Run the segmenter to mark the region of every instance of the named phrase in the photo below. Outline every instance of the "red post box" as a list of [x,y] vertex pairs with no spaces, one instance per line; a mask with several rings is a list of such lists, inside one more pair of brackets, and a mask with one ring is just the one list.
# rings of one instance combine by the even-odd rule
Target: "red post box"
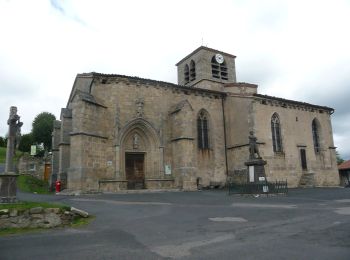
[[55,183],[56,192],[60,192],[61,188],[61,181],[57,180]]

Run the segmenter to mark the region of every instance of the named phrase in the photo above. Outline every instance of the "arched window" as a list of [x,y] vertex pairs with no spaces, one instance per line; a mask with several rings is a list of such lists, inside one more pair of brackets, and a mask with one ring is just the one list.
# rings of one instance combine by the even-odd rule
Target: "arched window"
[[273,147],[273,151],[277,153],[283,151],[282,146],[281,130],[280,125],[280,121],[277,113],[274,113],[271,119],[271,127],[272,137]]
[[184,74],[185,83],[186,85],[189,81],[189,67],[187,64],[185,65]]
[[192,81],[196,79],[196,71],[195,62],[192,60],[191,59],[190,66],[190,81]]
[[227,69],[226,61],[223,61],[220,65],[215,58],[215,56],[213,56],[211,61],[212,71],[212,76],[215,78],[221,79],[228,80],[228,76]]
[[209,122],[208,117],[206,112],[202,110],[202,112],[201,110],[197,119],[197,123],[198,139],[198,148],[201,149],[209,149]]
[[316,118],[312,121],[312,132],[314,147],[315,153],[319,153],[320,151],[319,133],[319,125]]

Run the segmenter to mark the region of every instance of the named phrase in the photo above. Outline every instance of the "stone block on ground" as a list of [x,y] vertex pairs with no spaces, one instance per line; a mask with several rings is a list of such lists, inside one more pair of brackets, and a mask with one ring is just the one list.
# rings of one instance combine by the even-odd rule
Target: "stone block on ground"
[[9,211],[9,209],[4,209],[0,210],[0,215],[8,215]]
[[42,213],[43,209],[42,207],[35,207],[30,209],[30,214],[37,214]]
[[87,218],[89,216],[88,212],[72,207],[71,208],[71,212],[72,212],[85,218]]
[[62,223],[61,219],[57,214],[53,213],[49,213],[44,216],[44,227],[56,227],[61,225]]
[[44,209],[44,212],[47,213],[54,213],[58,214],[60,212],[60,208],[48,208]]
[[14,217],[18,216],[18,210],[16,209],[11,209],[10,211],[10,215],[9,213],[10,217]]

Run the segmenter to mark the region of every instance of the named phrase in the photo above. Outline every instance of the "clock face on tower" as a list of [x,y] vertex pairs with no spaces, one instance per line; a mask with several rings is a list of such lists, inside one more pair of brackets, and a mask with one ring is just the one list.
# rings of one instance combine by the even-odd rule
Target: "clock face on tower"
[[220,54],[216,54],[215,56],[215,60],[220,64],[222,64],[224,61],[224,57]]

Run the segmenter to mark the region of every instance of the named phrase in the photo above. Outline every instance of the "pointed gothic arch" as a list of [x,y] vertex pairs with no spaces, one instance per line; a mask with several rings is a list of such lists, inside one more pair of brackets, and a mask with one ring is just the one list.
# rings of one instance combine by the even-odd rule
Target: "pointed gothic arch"
[[132,130],[137,129],[142,132],[146,134],[150,139],[151,137],[150,141],[157,147],[161,146],[160,137],[157,131],[153,125],[149,122],[143,118],[137,118],[129,122],[122,128],[117,137],[117,142],[115,143],[120,146],[124,142],[126,137]]
[[312,133],[314,148],[315,153],[319,153],[321,149],[320,140],[320,136],[321,126],[317,118],[314,118],[312,122]]
[[211,145],[210,142],[210,127],[211,129],[210,122],[210,118],[209,114],[205,109],[201,109],[198,114],[197,117],[197,132],[198,148],[203,150],[205,149],[209,149]]
[[190,81],[194,81],[196,78],[196,66],[194,61],[192,59],[190,62]]
[[163,148],[161,145],[161,138],[153,125],[143,118],[136,118],[125,125],[119,133],[116,142],[116,172],[119,173],[119,178],[128,180],[127,172],[128,170],[128,160],[130,159],[130,155],[135,155],[134,157],[140,162],[140,155],[142,158],[142,167],[145,181],[150,178],[159,178],[163,171]]
[[189,68],[188,64],[186,64],[184,70],[184,74],[185,84],[187,84],[188,83],[190,78],[189,73]]
[[271,128],[272,138],[273,150],[275,153],[279,153],[283,152],[282,143],[281,129],[279,116],[278,115],[277,113],[274,113],[271,118]]

